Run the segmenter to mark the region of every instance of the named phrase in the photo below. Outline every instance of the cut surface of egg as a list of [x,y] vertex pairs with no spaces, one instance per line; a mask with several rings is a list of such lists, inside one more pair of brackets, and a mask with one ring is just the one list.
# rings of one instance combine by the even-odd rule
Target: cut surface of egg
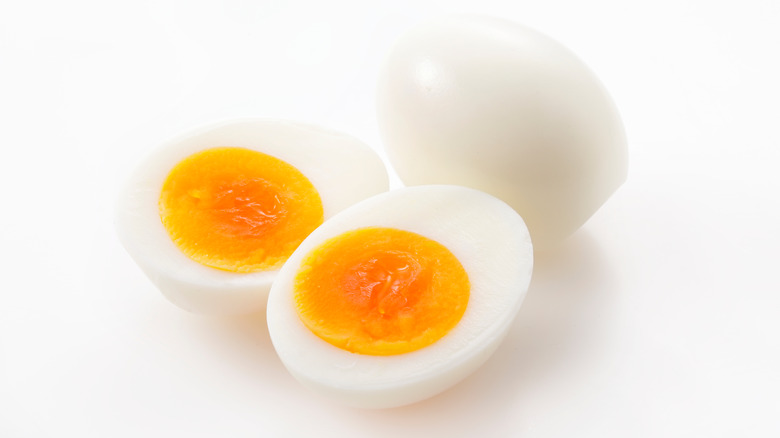
[[272,282],[279,269],[302,241],[327,218],[348,206],[388,189],[387,172],[379,157],[367,146],[354,138],[313,126],[293,122],[261,119],[239,119],[218,123],[181,135],[158,148],[134,172],[118,199],[115,223],[120,240],[136,262],[169,300],[186,310],[206,314],[237,314],[254,312],[263,308]]
[[408,185],[433,184],[454,184],[468,186],[490,193],[511,205],[526,221],[536,248],[553,247],[583,225],[627,178],[627,144],[621,118],[610,96],[594,73],[566,47],[539,32],[506,20],[472,15],[451,15],[424,22],[402,35],[391,50],[381,70],[377,90],[378,123],[389,158],[402,181]]
[[284,161],[251,149],[231,147],[216,147],[192,154],[177,164],[169,174],[162,188],[159,205],[162,222],[175,244],[192,259],[204,265],[233,272],[254,272],[278,269],[305,237],[323,222],[323,208],[319,193],[310,181],[297,169]]
[[323,395],[350,406],[369,408],[395,407],[423,400],[451,387],[482,365],[503,340],[522,303],[531,277],[533,254],[530,236],[522,218],[504,202],[483,192],[459,186],[435,185],[399,189],[371,197],[329,219],[307,237],[283,266],[268,298],[267,321],[272,342],[284,365],[299,382]]

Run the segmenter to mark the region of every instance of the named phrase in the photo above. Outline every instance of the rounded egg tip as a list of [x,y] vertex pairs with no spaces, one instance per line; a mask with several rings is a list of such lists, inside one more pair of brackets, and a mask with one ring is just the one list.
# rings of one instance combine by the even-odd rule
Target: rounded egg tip
[[498,197],[513,207],[525,220],[538,248],[555,247],[582,226],[618,188],[626,178],[628,166],[628,146],[622,119],[614,101],[597,75],[567,47],[535,29],[503,19],[478,15],[460,14],[431,18],[413,27],[398,38],[381,68],[377,85],[377,118],[383,145],[395,170],[405,185],[454,184],[476,188]]

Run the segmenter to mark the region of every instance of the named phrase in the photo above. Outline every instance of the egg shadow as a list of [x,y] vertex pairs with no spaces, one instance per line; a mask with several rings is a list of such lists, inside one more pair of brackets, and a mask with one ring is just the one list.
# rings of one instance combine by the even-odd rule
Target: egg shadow
[[[603,326],[609,317],[617,290],[615,281],[600,247],[592,236],[585,230],[581,230],[555,250],[535,254],[534,274],[524,303],[504,342],[483,367],[454,387],[434,397],[412,405],[384,410],[352,410],[352,414],[344,413],[359,427],[365,427],[366,435],[389,436],[425,430],[427,436],[479,436],[484,433],[484,426],[508,417],[522,429],[523,412],[517,411],[517,406],[533,402],[534,394],[564,377],[571,380],[571,368],[579,366],[584,357],[596,355],[605,337]],[[388,428],[386,434],[376,434],[378,423]]]
[[207,317],[199,315],[189,315],[188,321],[190,333],[197,338],[205,350],[209,351],[211,355],[216,355],[223,358],[227,362],[227,366],[253,380],[260,381],[265,380],[272,376],[280,376],[285,375],[286,371],[277,356],[269,336],[265,309],[251,314],[237,316]]
[[535,254],[534,276],[525,302],[508,336],[506,344],[511,355],[522,362],[520,369],[529,375],[519,374],[529,382],[545,375],[555,373],[555,365],[569,367],[571,356],[579,356],[584,348],[590,353],[598,352],[609,336],[606,330],[614,320],[614,311],[619,289],[614,269],[610,267],[606,256],[596,240],[585,229],[571,237],[564,247],[554,251]]

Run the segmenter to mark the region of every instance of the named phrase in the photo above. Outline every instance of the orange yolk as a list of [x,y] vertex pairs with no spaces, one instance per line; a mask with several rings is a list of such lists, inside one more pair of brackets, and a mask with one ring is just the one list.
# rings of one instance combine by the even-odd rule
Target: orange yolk
[[175,244],[190,258],[204,265],[223,270],[243,273],[277,269],[283,264],[304,238],[323,222],[323,208],[318,192],[306,177],[290,164],[268,155],[248,149],[233,147],[217,147],[196,153],[184,159],[173,168],[163,185],[159,202],[159,209],[162,222]]
[[372,227],[350,231],[326,241],[307,255],[295,279],[294,299],[300,320],[317,336],[333,345],[351,352],[372,355],[390,355],[411,352],[430,345],[448,333],[461,319],[467,306],[470,293],[469,279],[459,260],[443,245],[418,234],[397,229]]

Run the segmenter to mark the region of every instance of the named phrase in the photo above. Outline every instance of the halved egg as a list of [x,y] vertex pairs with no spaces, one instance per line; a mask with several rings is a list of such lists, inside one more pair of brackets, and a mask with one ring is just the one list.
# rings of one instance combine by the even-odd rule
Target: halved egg
[[305,386],[348,405],[369,408],[384,408],[408,404],[433,396],[460,381],[487,360],[505,336],[520,307],[531,278],[533,254],[530,236],[522,218],[509,205],[483,192],[459,186],[437,185],[402,188],[369,198],[332,217],[305,239],[282,268],[269,294],[267,313],[268,330],[276,351],[291,374]]
[[348,206],[388,189],[387,171],[378,155],[366,145],[351,137],[316,127],[293,122],[259,119],[239,119],[219,123],[187,133],[161,146],[138,167],[121,193],[117,204],[116,227],[121,241],[131,256],[170,301],[189,311],[207,314],[232,314],[249,313],[263,308],[272,282],[279,269],[302,241],[326,219]]

